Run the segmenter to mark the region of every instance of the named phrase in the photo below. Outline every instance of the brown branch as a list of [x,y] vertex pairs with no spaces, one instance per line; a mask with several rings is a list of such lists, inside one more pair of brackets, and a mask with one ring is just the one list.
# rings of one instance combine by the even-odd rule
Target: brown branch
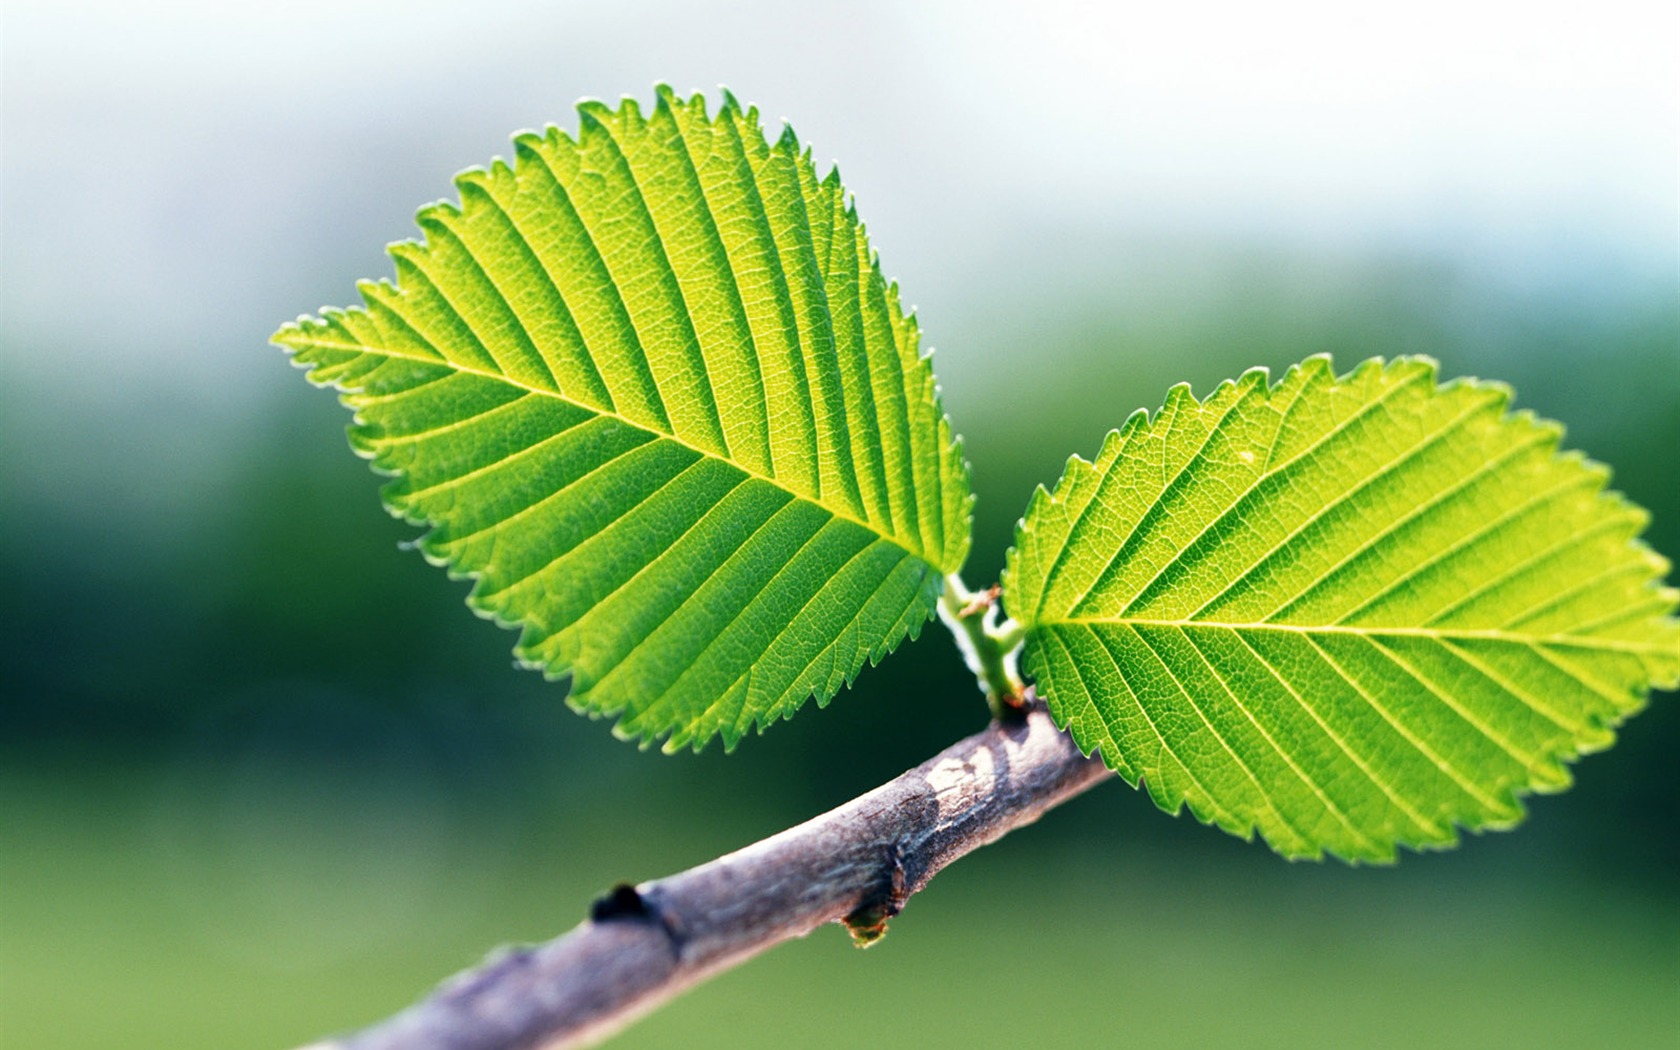
[[358,1033],[317,1044],[307,1050],[553,1050],[599,1041],[693,984],[827,922],[845,922],[861,944],[880,936],[888,920],[943,867],[1103,780],[1108,774],[1099,761],[1085,759],[1036,703],[1015,723],[995,723],[892,781],[821,816],[726,856],[673,876],[614,891],[594,904],[590,920],[543,946],[502,950],[475,969],[457,975],[415,1006]]

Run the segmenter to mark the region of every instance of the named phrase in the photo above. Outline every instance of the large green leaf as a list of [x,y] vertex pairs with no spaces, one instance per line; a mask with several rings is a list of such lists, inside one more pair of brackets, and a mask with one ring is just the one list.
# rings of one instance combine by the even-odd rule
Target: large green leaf
[[397,282],[360,285],[365,306],[288,324],[274,338],[356,412],[352,444],[395,478],[383,493],[392,512],[433,527],[420,543],[427,556],[477,580],[469,601],[487,615],[522,627],[520,658],[571,680],[570,702],[594,714],[621,714],[620,733],[697,747],[719,733],[731,747],[749,727],[791,715],[811,694],[823,701],[931,617],[945,575],[959,568],[968,547],[970,498],[966,469],[939,404],[930,367],[834,171],[821,180],[789,129],[770,144],[752,111],[727,96],[717,116],[661,87],[652,113],[585,102],[576,139],[555,128],[516,137],[516,160],[458,176],[461,204],[440,203],[419,212],[425,242],[393,245]]
[[1438,387],[1429,360],[1370,361],[1339,381],[1322,357],[1295,368],[1275,388],[1256,370],[1199,402],[1181,385],[1153,420],[1141,411],[1108,438],[1094,464],[1074,458],[1053,494],[1038,490],[1020,526],[1004,580],[1006,606],[1027,632],[1025,660],[1052,712],[1080,743],[1172,811],[1187,802],[1195,816],[1246,837],[1255,828],[1281,853],[1387,860],[1399,844],[1422,848],[1455,842],[1457,828],[1506,827],[1521,819],[1520,794],[1566,787],[1565,760],[1612,743],[1611,728],[1642,706],[1652,684],[1673,689],[1680,674],[1680,626],[1671,617],[1678,595],[1659,585],[1667,563],[1635,540],[1647,517],[1604,487],[1607,472],[1574,454],[1557,455],[1560,427],[1508,412],[1504,387],[1462,381]]

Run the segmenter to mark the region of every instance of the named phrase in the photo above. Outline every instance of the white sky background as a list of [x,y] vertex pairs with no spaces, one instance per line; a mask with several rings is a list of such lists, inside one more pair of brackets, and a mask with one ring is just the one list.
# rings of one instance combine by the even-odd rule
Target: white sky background
[[0,347],[8,392],[85,421],[114,408],[177,420],[147,436],[162,456],[187,454],[199,425],[231,424],[288,379],[266,336],[297,313],[352,300],[354,279],[390,273],[382,245],[412,235],[415,207],[450,192],[449,175],[506,151],[511,131],[550,122],[574,125],[571,104],[580,96],[651,98],[655,80],[712,93],[724,82],[775,119],[788,116],[820,158],[838,158],[887,266],[919,310],[949,384],[978,368],[1005,377],[1010,363],[970,364],[958,344],[984,341],[986,312],[1060,288],[1102,287],[1107,263],[1143,240],[1278,242],[1329,253],[1396,252],[1436,256],[1529,292],[1594,285],[1596,294],[1674,295],[1680,287],[1680,3],[1637,0],[1581,3],[1028,3],[527,2],[221,3],[9,0],[0,11]]
[[[1518,272],[1585,244],[1641,269],[1672,270],[1680,243],[1680,4],[1658,3],[1157,4],[1076,2],[815,5],[654,3],[146,3],[9,2],[3,11],[3,201],[8,317],[27,328],[64,322],[62,304],[94,287],[141,314],[165,301],[225,295],[231,267],[246,283],[297,279],[297,268],[341,265],[322,226],[366,228],[357,272],[382,272],[381,244],[409,234],[414,207],[448,191],[447,175],[501,151],[515,128],[570,118],[577,95],[649,97],[654,80],[710,91],[724,81],[773,117],[789,116],[821,157],[838,157],[889,264],[916,300],[957,300],[973,262],[1008,257],[1039,228],[1144,228],[1197,236],[1259,236],[1336,244],[1389,243],[1442,251],[1491,243]],[[288,258],[301,240],[315,255]]]
[[1499,226],[1547,216],[1620,220],[1612,235],[1642,240],[1638,220],[1667,217],[1666,248],[1673,249],[1680,112],[1680,4],[1512,4],[1413,2],[1402,4],[1103,4],[1050,0],[1043,19],[1011,25],[998,4],[970,21],[950,22],[965,50],[951,54],[948,76],[970,76],[984,53],[1007,55],[1024,75],[1014,82],[1006,64],[988,70],[1000,122],[1019,126],[1038,116],[1068,168],[1061,185],[1096,201],[1118,180],[1136,202],[1166,206],[1178,221],[1251,222],[1264,212],[1276,215],[1276,232],[1324,233],[1340,225],[1385,235],[1435,209]]

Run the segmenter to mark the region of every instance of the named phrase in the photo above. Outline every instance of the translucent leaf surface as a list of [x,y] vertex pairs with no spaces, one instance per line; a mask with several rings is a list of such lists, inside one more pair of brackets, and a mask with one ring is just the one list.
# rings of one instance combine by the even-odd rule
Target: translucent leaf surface
[[1020,527],[1004,580],[1006,608],[1026,629],[1025,665],[1059,722],[1133,784],[1142,779],[1157,802],[1248,837],[1255,828],[1282,854],[1387,860],[1399,843],[1418,848],[1452,844],[1458,829],[1510,826],[1522,816],[1518,795],[1567,787],[1565,760],[1612,743],[1612,728],[1642,705],[1652,684],[1673,689],[1680,674],[1680,626],[1671,617],[1678,596],[1660,585],[1667,563],[1636,541],[1646,514],[1604,489],[1606,471],[1574,454],[1558,454],[1559,427],[1508,411],[1506,388],[1464,380],[1437,387],[1429,360],[1371,361],[1338,381],[1326,359],[1311,359],[1271,388],[1263,371],[1250,372],[1200,403],[1181,385],[1152,420],[1140,412],[1106,440],[1094,464],[1074,458],[1053,494],[1038,490]]
[[426,241],[392,246],[398,280],[360,286],[365,306],[301,320],[275,335],[316,383],[337,387],[356,414],[351,442],[393,478],[384,495],[393,513],[433,526],[420,544],[429,557],[476,579],[471,605],[522,630],[517,652],[527,662],[571,679],[570,702],[593,713],[619,715],[622,734],[698,746],[718,733],[731,745],[751,726],[790,715],[811,694],[824,701],[931,616],[943,579],[967,554],[970,499],[966,470],[938,402],[931,369],[835,173],[820,180],[790,131],[769,143],[757,118],[727,97],[716,116],[662,88],[652,112],[585,102],[576,138],[554,128],[516,138],[516,160],[459,176],[460,204],[440,203],[419,212]]

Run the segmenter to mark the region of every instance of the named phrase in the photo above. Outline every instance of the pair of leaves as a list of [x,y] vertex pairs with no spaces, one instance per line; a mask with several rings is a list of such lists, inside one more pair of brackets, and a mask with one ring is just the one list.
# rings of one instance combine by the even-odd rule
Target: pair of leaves
[[[789,131],[775,141],[729,96],[715,116],[661,88],[653,111],[585,103],[575,139],[555,129],[516,138],[516,159],[459,177],[460,201],[420,212],[426,242],[394,245],[397,282],[361,285],[365,306],[301,320],[275,336],[318,383],[336,386],[356,415],[351,442],[394,480],[384,490],[391,511],[430,528],[420,545],[429,558],[476,580],[470,604],[521,631],[520,658],[570,682],[569,702],[591,714],[619,716],[618,732],[675,748],[740,736],[836,691],[926,622],[967,552],[971,498],[961,451],[941,410],[930,366],[834,172],[822,179]],[[1026,637],[1026,661],[1059,724],[1159,802],[1246,835],[1256,828],[1282,853],[1377,858],[1518,818],[1517,794],[1567,783],[1560,761],[1610,742],[1609,728],[1680,674],[1680,637],[1661,561],[1635,542],[1642,513],[1602,493],[1602,470],[1556,452],[1557,428],[1507,413],[1504,389],[1465,382],[1438,388],[1428,362],[1370,363],[1342,381],[1315,359],[1273,387],[1256,371],[1200,402],[1179,387],[1154,421],[1141,413],[1029,507],[1004,577],[1004,600]]]

